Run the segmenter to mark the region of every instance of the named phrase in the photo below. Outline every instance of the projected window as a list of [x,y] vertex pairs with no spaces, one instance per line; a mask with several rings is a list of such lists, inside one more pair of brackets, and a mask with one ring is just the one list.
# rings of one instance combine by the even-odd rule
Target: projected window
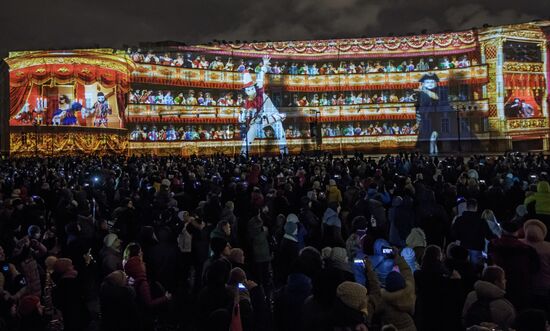
[[503,49],[505,61],[530,62],[542,62],[542,54],[540,46],[538,44],[532,43],[512,41],[506,41],[504,44]]

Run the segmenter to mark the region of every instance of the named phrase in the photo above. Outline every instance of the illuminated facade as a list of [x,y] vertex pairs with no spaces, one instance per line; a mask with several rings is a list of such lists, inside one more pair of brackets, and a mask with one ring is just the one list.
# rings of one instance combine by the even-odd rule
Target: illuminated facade
[[[277,154],[282,148],[292,153],[320,150],[340,153],[358,151],[381,152],[418,149],[427,150],[430,138],[436,133],[440,152],[471,151],[501,151],[513,148],[548,149],[548,44],[550,22],[538,22],[450,33],[399,37],[283,42],[241,43],[221,43],[191,46],[167,45],[119,50],[105,49],[62,51],[14,52],[5,60],[9,67],[9,150],[15,155],[82,153],[177,154],[181,155],[223,153],[236,154],[245,151],[255,154]],[[249,144],[244,143],[251,134],[256,138]]]

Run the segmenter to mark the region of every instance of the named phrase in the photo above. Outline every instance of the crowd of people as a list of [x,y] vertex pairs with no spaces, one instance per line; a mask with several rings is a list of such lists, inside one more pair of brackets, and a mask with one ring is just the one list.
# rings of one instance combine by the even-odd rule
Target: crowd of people
[[[130,141],[176,141],[181,140],[185,141],[220,140],[226,140],[241,139],[244,135],[244,127],[235,132],[234,126],[230,125],[223,126],[217,125],[182,126],[178,128],[171,124],[158,128],[155,124],[150,127],[137,125],[130,134]],[[417,133],[417,125],[404,121],[399,121],[391,123],[383,122],[363,121],[365,122],[332,124],[322,124],[320,133],[324,137],[376,136],[385,135],[413,135]],[[311,138],[311,129],[306,122],[301,125],[288,125],[285,131],[285,138]],[[258,138],[263,139],[270,139],[276,137],[272,128],[267,128],[258,133]]]
[[[416,102],[416,97],[414,91],[410,90],[402,90],[400,91],[376,91],[372,93],[366,92],[326,93],[312,93],[292,94],[291,100],[284,106],[295,107],[305,107],[350,105],[373,104],[396,103],[412,103]],[[236,98],[234,92],[223,92],[219,94],[219,99],[214,97],[212,92],[208,92],[189,90],[184,92],[141,90],[132,90],[129,95],[129,102],[133,104],[164,105],[214,106],[231,107],[229,106],[242,107],[245,102],[242,93],[237,93]],[[466,100],[468,98],[464,95],[462,99]]]
[[[336,61],[323,63],[311,62],[305,62],[301,63],[289,61],[276,61],[268,68],[268,73],[273,74],[306,75],[312,76],[317,75],[354,74],[404,72],[443,70],[474,66],[478,64],[477,58],[470,58],[466,55],[447,57],[434,57],[414,59],[379,60],[359,61]],[[175,53],[166,52],[159,54],[151,50],[144,52],[140,49],[128,49],[128,53],[134,62],[167,66],[225,71],[244,72],[244,71],[257,72],[261,69],[261,61],[249,59],[241,59],[236,61],[231,57],[214,56],[208,55],[208,60],[206,55],[186,53]]]
[[550,214],[549,157],[541,154],[506,153],[500,156],[430,157],[417,153],[401,153],[374,158],[359,154],[347,157],[319,156],[249,157],[157,157],[93,156],[34,159],[5,159],[0,161],[0,330],[317,330],[495,330],[546,331],[550,305],[550,247],[548,229]]

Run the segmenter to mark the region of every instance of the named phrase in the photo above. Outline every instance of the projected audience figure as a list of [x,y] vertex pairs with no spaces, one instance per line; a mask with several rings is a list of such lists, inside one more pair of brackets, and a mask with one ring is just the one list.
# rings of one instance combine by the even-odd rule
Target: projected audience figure
[[250,73],[245,71],[243,75],[244,91],[247,96],[244,105],[245,110],[239,115],[239,121],[241,124],[241,137],[243,140],[241,154],[248,154],[250,146],[258,136],[264,136],[263,130],[268,127],[272,128],[274,133],[274,137],[282,154],[288,154],[286,142],[285,131],[282,123],[285,119],[286,115],[279,112],[265,92],[264,87],[264,82],[265,74],[268,70],[270,62],[270,56],[264,56],[261,67],[256,77],[256,82],[253,81]]

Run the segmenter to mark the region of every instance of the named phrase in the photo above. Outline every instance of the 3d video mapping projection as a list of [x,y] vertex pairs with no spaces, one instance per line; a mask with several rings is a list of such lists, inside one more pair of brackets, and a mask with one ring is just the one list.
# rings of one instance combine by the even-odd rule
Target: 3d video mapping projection
[[50,126],[102,128],[119,128],[127,131],[128,153],[177,154],[271,154],[328,151],[339,153],[409,149],[420,149],[434,153],[461,150],[506,150],[516,142],[531,141],[539,144],[548,138],[547,49],[548,21],[456,32],[398,37],[276,42],[220,42],[189,46],[182,44],[145,44],[122,51],[84,50],[62,54],[47,51],[13,53],[9,59],[13,102],[10,107],[10,126]]

